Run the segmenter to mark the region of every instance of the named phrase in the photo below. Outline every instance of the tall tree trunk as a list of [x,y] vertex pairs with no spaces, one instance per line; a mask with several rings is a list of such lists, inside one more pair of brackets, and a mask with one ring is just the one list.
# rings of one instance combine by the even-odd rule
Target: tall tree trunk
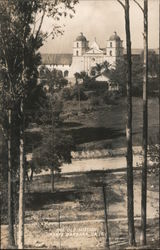
[[52,166],[51,171],[51,192],[54,192],[54,168]]
[[24,138],[23,117],[23,101],[21,101],[21,105],[20,110],[22,118],[21,120],[20,131],[20,162],[19,179],[19,206],[18,221],[19,225],[18,223],[18,249],[23,249],[24,247],[24,140],[23,136]]
[[159,77],[158,77],[159,79],[159,247],[160,245],[160,0],[159,1],[159,73],[158,71]]
[[106,198],[107,200],[106,193],[106,187],[104,183],[102,189],[103,192],[104,206],[105,222],[106,228],[106,249],[109,249],[109,235],[108,220],[108,213],[107,209],[108,211],[107,207]]
[[81,109],[80,98],[80,89],[79,84],[77,84],[78,90],[78,99],[79,109],[79,113]]
[[76,85],[78,93],[78,107],[79,113],[81,109],[80,100],[80,90],[78,81],[78,77],[74,77],[76,78]]
[[127,197],[128,201],[127,205],[128,217],[128,224],[129,244],[131,246],[135,245],[135,239],[134,218],[134,203],[133,182],[133,162],[132,141],[132,69],[131,50],[131,46],[130,29],[130,25],[129,4],[129,0],[125,0],[125,21],[126,35],[127,55],[127,69],[128,73],[127,78],[127,110],[126,131],[127,151]]
[[127,203],[128,223],[128,227],[129,245],[131,246],[135,245],[135,238],[134,217],[134,203],[133,182],[133,162],[132,141],[132,69],[131,48],[130,27],[130,21],[129,8],[130,8],[129,4],[129,0],[125,0],[125,5],[121,0],[117,0],[122,6],[124,8],[125,14],[125,23],[126,35],[127,55],[127,72],[128,70],[127,79],[127,112],[126,127],[126,131],[127,151]]
[[[52,118],[51,116],[52,122],[52,131],[51,129],[52,133],[52,146],[51,150],[53,155],[53,159],[54,157],[55,144],[54,146],[55,140],[54,141],[55,136],[55,131],[54,116],[52,102],[50,102],[51,104],[51,110],[52,108],[51,113]],[[54,162],[51,167],[51,192],[54,192]],[[52,93],[52,97],[53,95],[55,93]]]
[[31,168],[30,181],[34,180],[33,179],[33,173],[34,171],[32,167]]
[[8,132],[8,224],[9,238],[8,240],[9,246],[13,246],[15,245],[14,232],[14,224],[13,217],[14,213],[13,200],[13,186],[12,173],[11,158],[11,109],[9,109],[8,114],[9,129]]
[[144,66],[143,85],[143,132],[142,151],[143,156],[142,163],[142,185],[141,204],[141,225],[142,223],[141,241],[142,245],[146,245],[146,227],[147,207],[147,154],[148,134],[148,102],[147,95],[148,75],[148,0],[144,0],[144,49]]

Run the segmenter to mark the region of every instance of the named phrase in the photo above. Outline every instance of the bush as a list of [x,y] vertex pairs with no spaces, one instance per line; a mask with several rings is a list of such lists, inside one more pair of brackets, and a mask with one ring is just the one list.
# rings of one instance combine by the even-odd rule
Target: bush
[[91,99],[91,105],[94,106],[99,106],[101,103],[101,98],[100,97],[92,96]]
[[76,86],[72,89],[71,94],[71,98],[72,100],[75,99],[78,101],[79,99],[79,94],[80,96],[80,100],[83,100],[84,101],[88,99],[87,95],[85,93],[81,87],[80,86],[78,87]]
[[87,84],[84,84],[85,90],[89,91],[93,91],[97,90],[101,92],[104,91],[106,91],[108,88],[108,84],[105,82],[97,82],[93,80],[92,82],[88,82]]
[[72,99],[71,94],[71,89],[67,88],[64,88],[62,92],[62,99],[63,99],[67,101]]
[[112,91],[114,92],[110,91],[107,91],[103,96],[103,102],[106,104],[111,105],[116,104],[116,102],[120,97],[121,95],[119,91]]
[[149,78],[148,83],[148,95],[152,97],[158,97],[159,91],[159,82],[158,77],[156,78]]

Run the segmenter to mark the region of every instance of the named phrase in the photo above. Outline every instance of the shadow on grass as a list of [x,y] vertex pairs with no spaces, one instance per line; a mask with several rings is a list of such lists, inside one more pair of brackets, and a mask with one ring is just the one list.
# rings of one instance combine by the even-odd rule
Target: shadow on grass
[[44,204],[45,205],[56,204],[67,202],[72,202],[78,199],[78,200],[81,199],[82,195],[82,191],[74,190],[65,191],[57,191],[54,193],[48,192],[38,193],[40,192],[28,193],[26,195],[26,203],[25,205],[27,210],[38,210],[43,209]]
[[[62,204],[65,202],[72,202],[79,201],[80,205],[82,203],[90,207],[91,206],[92,208],[93,203],[96,205],[95,203],[96,202],[91,202],[93,196],[100,194],[102,194],[101,186],[95,185],[95,188],[99,187],[97,188],[99,189],[90,188],[90,192],[89,190],[81,189],[79,189],[63,191],[58,191],[54,193],[46,192],[41,193],[37,192],[33,193],[27,193],[26,196],[26,203],[25,205],[27,210],[42,210],[47,208],[45,207],[54,204]],[[107,201],[111,204],[119,203],[123,201],[123,197],[119,194],[113,191],[111,187],[106,187]],[[99,202],[103,202],[103,200]]]
[[112,139],[117,138],[123,136],[125,136],[125,132],[120,130],[115,130],[110,128],[100,127],[86,127],[84,128],[71,129],[67,131],[66,132],[66,133],[72,135],[76,144],[80,144],[89,142],[93,141],[97,141],[107,139]]
[[82,124],[78,122],[63,122],[61,126],[61,127],[66,128],[70,128],[82,126]]

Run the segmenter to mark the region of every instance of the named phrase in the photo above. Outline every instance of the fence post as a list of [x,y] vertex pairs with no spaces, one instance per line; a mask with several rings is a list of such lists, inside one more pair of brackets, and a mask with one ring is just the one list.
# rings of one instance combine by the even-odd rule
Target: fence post
[[104,207],[105,221],[106,235],[106,249],[110,250],[109,249],[109,234],[108,223],[108,219],[107,206],[106,197],[107,199],[106,194],[106,187],[104,183],[102,187],[103,195],[104,203]]

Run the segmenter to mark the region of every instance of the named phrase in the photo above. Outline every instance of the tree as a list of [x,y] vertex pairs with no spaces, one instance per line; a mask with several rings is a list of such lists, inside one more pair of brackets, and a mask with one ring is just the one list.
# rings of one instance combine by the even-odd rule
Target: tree
[[135,245],[135,239],[134,218],[134,204],[133,183],[133,162],[132,141],[132,69],[131,48],[130,28],[129,1],[130,0],[125,0],[125,3],[119,0],[116,0],[120,3],[124,10],[125,14],[125,23],[126,35],[127,55],[127,88],[126,86],[127,92],[127,111],[126,130],[127,150],[127,196],[128,202],[127,206],[128,214],[128,224],[129,244],[131,246]]
[[73,141],[71,136],[67,135],[61,130],[60,126],[62,121],[60,117],[63,107],[63,101],[62,103],[60,92],[66,82],[62,75],[57,70],[49,71],[44,66],[40,71],[40,77],[42,86],[43,86],[45,97],[43,100],[43,104],[39,108],[39,112],[38,116],[40,116],[39,121],[37,121],[41,124],[42,134],[42,140],[39,146],[33,149],[33,158],[31,164],[30,162],[32,172],[38,172],[42,170],[42,169],[46,170],[50,169],[51,175],[51,191],[54,192],[54,178],[55,172],[60,172],[60,167],[64,162],[71,163],[71,151],[74,147]]
[[[35,61],[40,58],[36,52],[42,45],[49,35],[53,37],[57,34],[62,34],[61,27],[57,23],[61,16],[66,16],[68,9],[72,18],[71,11],[73,11],[76,0],[70,1],[56,1],[36,0],[38,1],[30,0],[12,0],[8,1],[0,1],[0,8],[5,18],[6,16],[3,27],[9,27],[7,31],[3,30],[1,33],[0,49],[2,70],[5,74],[5,80],[2,85],[4,100],[8,97],[10,103],[12,103],[12,110],[17,109],[19,120],[19,140],[20,144],[19,159],[20,166],[19,175],[19,215],[18,247],[19,248],[23,248],[24,244],[24,208],[23,204],[24,192],[24,139],[23,141],[24,133],[24,112],[25,102],[32,88],[32,80],[37,78],[37,65]],[[51,18],[55,21],[52,26],[52,32],[43,34],[41,32],[42,25],[46,16]]]
[[91,70],[91,74],[93,80],[93,78],[95,79],[99,76],[103,74],[107,74],[106,75],[109,73],[109,69],[111,65],[106,61],[102,62],[104,63],[98,64],[97,62],[96,66],[92,67]]
[[62,71],[55,69],[51,69],[51,70],[49,69],[45,66],[41,66],[39,72],[40,70],[39,75],[39,77],[42,84],[44,86],[47,88],[49,84],[50,85],[55,89],[59,90],[65,87],[68,83],[67,79],[64,78],[63,75]]
[[80,101],[80,89],[79,85],[78,80],[82,79],[82,77],[80,73],[76,72],[74,75],[76,80],[76,87],[78,90],[78,97],[79,109],[79,113],[81,108]]
[[39,147],[33,150],[33,158],[32,163],[34,166],[34,171],[41,171],[41,169],[47,170],[50,169],[51,173],[51,191],[54,192],[54,175],[56,171],[60,172],[60,167],[64,162],[71,163],[71,151],[74,147],[73,141],[71,136],[65,134],[59,127],[60,123],[61,123],[60,118],[60,114],[62,110],[62,104],[56,105],[58,104],[57,97],[58,99],[57,93],[53,88],[49,88],[46,93],[47,99],[43,106],[41,112],[42,110],[43,115],[41,119],[42,125],[42,141]]
[[151,75],[149,76],[153,78],[158,76],[158,57],[155,51],[148,51],[148,74]]
[[[15,244],[14,236],[13,219],[13,201],[12,196],[13,198],[12,192],[13,188],[12,187],[12,179],[11,160],[11,111],[10,107],[8,110],[8,114],[4,114],[3,112],[4,110],[4,106],[1,104],[2,112],[0,113],[4,115],[1,116],[5,119],[4,120],[2,119],[3,128],[4,134],[7,139],[7,143],[8,161],[8,200],[8,221],[9,239],[9,245],[11,246]],[[4,20],[8,20],[6,16],[2,16],[2,11],[0,14],[0,40],[2,37],[2,32],[5,31],[6,31],[3,26],[4,22]],[[0,64],[1,82],[1,97],[4,96],[3,95],[3,78],[4,74],[2,64]],[[8,129],[8,131],[5,130],[6,126]],[[10,86],[8,89],[10,93]],[[1,99],[1,101],[2,103],[2,98]]]
[[120,85],[119,86],[119,88],[122,94],[125,95],[126,95],[126,88],[127,76],[126,72],[127,74],[127,67],[126,69],[127,64],[126,60],[124,58],[122,59],[117,61],[115,67],[116,68],[111,68],[109,74],[109,78],[112,83]]
[[142,163],[142,184],[141,205],[141,224],[142,228],[141,235],[141,241],[142,245],[146,245],[146,229],[147,209],[147,155],[148,135],[148,95],[147,97],[148,91],[147,92],[148,84],[148,0],[144,0],[144,5],[143,9],[142,6],[135,0],[133,1],[139,6],[143,13],[144,17],[144,32],[143,36],[144,42],[144,61],[143,68],[144,66],[143,75],[143,127],[142,148],[142,156],[143,154]]
[[48,127],[43,130],[43,138],[40,146],[33,151],[33,160],[34,164],[37,168],[36,167],[36,171],[46,170],[50,169],[51,175],[51,192],[54,192],[55,187],[54,182],[54,176],[56,172],[60,173],[60,167],[61,167],[63,163],[71,163],[71,152],[74,147],[73,141],[71,136],[67,135],[61,131],[58,131],[58,129],[52,127]]

